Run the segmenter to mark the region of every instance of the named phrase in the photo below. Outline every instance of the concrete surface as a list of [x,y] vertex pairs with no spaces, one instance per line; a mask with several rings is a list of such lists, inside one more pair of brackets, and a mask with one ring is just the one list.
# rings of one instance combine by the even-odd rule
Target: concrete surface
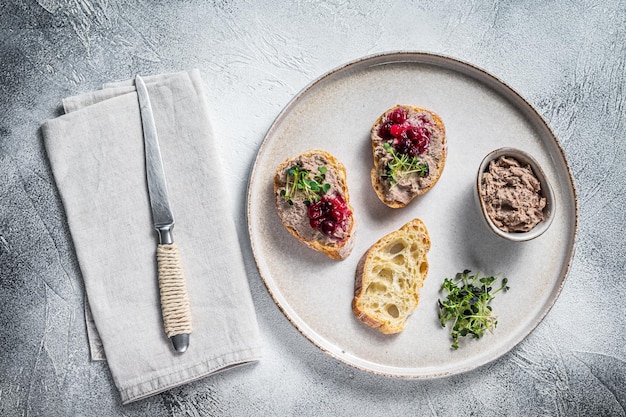
[[[626,5],[625,1],[422,1],[198,1],[12,0],[0,4],[0,388],[0,416],[156,416],[349,415],[626,416],[626,298],[624,241],[626,188]],[[533,104],[553,128],[565,150],[575,178],[579,200],[579,234],[576,254],[565,288],[549,315],[529,337],[506,355],[479,370],[441,380],[395,380],[355,370],[327,356],[301,335],[273,303],[256,269],[247,237],[244,204],[249,170],[266,131],[285,104],[310,81],[347,61],[374,53],[394,50],[413,50],[440,53],[471,62],[507,82]],[[103,83],[145,74],[195,68],[201,69],[211,106],[214,128],[221,141],[220,156],[229,163],[229,177],[253,294],[265,345],[265,358],[257,364],[229,371],[127,406],[121,405],[105,363],[89,361],[83,312],[83,286],[63,211],[43,148],[39,128],[43,120],[60,114],[61,98],[98,88]]]

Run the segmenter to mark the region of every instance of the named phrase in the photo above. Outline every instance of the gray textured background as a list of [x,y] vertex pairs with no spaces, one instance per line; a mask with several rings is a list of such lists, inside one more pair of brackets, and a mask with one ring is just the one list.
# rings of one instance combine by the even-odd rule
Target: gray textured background
[[[622,1],[466,1],[282,1],[266,2],[215,0],[162,1],[42,0],[34,1],[3,1],[0,7],[0,353],[0,416],[274,415],[477,415],[626,416],[626,298],[624,242],[626,189],[626,3]],[[392,50],[414,50],[440,53],[471,62],[504,80],[537,107],[559,137],[571,165],[579,197],[579,235],[576,254],[565,288],[549,315],[535,331],[515,349],[489,365],[469,373],[439,380],[411,381],[389,379],[355,370],[328,357],[300,335],[275,306],[256,270],[247,238],[244,205],[249,171],[264,134],[281,109],[300,89],[328,70],[361,56]],[[59,115],[61,98],[98,88],[102,83],[146,74],[195,68],[201,69],[212,110],[214,129],[223,146],[217,151],[228,164],[228,175],[248,268],[248,275],[265,345],[265,358],[259,363],[214,376],[127,406],[121,406],[106,364],[89,362],[82,306],[84,291],[65,218],[38,131],[43,120]]]

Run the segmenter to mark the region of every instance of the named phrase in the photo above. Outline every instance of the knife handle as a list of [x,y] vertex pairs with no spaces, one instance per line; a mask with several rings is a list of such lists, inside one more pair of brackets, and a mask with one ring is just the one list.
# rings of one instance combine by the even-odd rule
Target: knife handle
[[[186,351],[188,340],[188,335],[192,332],[191,313],[187,290],[180,256],[177,245],[174,243],[169,244],[158,244],[157,249],[157,255],[158,277],[162,314],[165,332],[172,340],[177,351],[182,352]],[[181,338],[180,335],[186,335]]]

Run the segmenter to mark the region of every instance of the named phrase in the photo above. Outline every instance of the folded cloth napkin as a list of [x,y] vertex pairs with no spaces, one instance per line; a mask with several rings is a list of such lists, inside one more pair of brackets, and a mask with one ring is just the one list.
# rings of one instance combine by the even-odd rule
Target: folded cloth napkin
[[234,366],[258,360],[261,354],[259,331],[238,239],[225,176],[221,166],[208,117],[208,107],[199,70],[191,71],[144,78],[151,98],[172,207],[175,219],[174,238],[179,247],[190,300],[193,330],[188,350],[183,354],[176,353],[164,331],[161,314],[156,265],[157,236],[153,227],[147,191],[143,137],[138,101],[133,80],[106,85],[104,89],[63,100],[65,114],[42,124],[43,138],[54,176],[65,210],[92,314],[112,376],[125,404]]

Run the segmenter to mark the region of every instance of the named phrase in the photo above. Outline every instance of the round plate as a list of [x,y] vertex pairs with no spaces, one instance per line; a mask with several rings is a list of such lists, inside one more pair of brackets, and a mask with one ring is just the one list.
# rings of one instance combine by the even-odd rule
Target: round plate
[[[259,150],[250,178],[248,194],[248,226],[253,251],[260,274],[277,305],[300,332],[321,349],[336,358],[359,369],[385,375],[413,378],[437,377],[467,371],[492,361],[511,349],[530,333],[546,315],[561,291],[573,256],[577,227],[577,202],[571,172],[561,147],[550,128],[528,102],[501,81],[473,65],[439,55],[411,52],[395,52],[371,56],[351,62],[320,77],[298,94],[279,115],[269,130]],[[273,193],[274,171],[282,161],[310,149],[324,149],[344,162],[357,225],[356,242],[352,254],[344,261],[335,261],[300,244],[282,226],[276,212]],[[402,209],[391,209],[378,200],[370,181],[372,163],[369,129],[379,115],[396,104],[411,104],[429,109],[441,115],[445,125],[448,143],[448,157],[442,177],[434,188]],[[363,253],[380,238],[397,229],[414,217],[421,218],[429,230],[432,246],[428,256],[430,270],[421,292],[419,306],[410,318],[404,331],[395,335],[384,335],[358,321],[351,311],[356,266]],[[505,146],[517,147],[534,156],[553,185],[558,213],[549,230],[538,238],[527,242],[509,242],[491,233],[482,220],[473,200],[473,190],[476,171],[483,157],[493,150]],[[509,278],[510,291],[498,294],[491,304],[498,318],[497,328],[480,339],[465,338],[458,350],[452,350],[449,329],[439,326],[437,305],[443,280],[465,269],[486,274],[503,274]]]

